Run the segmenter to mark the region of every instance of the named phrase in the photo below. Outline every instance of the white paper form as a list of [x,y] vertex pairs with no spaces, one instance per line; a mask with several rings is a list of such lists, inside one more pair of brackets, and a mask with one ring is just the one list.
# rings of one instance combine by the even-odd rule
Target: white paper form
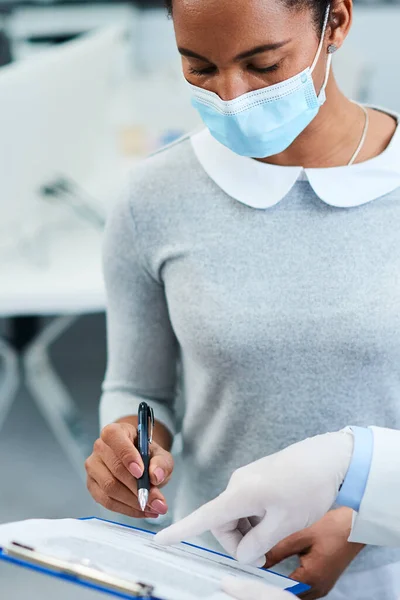
[[281,589],[291,587],[292,582],[283,577],[254,568],[241,565],[227,558],[183,544],[167,548],[156,545],[152,534],[96,519],[85,520],[65,519],[63,520],[33,520],[0,526],[0,547],[6,547],[13,541],[31,546],[40,553],[75,562],[89,560],[92,566],[104,572],[131,581],[147,583],[155,587],[154,596],[167,600],[199,600],[203,598],[218,600],[227,599],[226,595],[219,591],[221,580],[227,576],[262,580]]

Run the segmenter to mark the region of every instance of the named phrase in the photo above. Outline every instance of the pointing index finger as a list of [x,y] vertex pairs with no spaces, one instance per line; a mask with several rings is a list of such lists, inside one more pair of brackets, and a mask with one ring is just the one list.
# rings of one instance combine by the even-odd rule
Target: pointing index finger
[[250,508],[247,504],[245,508],[240,505],[238,493],[225,491],[215,499],[201,507],[187,517],[158,533],[155,537],[155,541],[162,545],[174,545],[184,540],[189,539],[202,534],[208,531],[218,529],[232,521],[251,515],[245,514]]

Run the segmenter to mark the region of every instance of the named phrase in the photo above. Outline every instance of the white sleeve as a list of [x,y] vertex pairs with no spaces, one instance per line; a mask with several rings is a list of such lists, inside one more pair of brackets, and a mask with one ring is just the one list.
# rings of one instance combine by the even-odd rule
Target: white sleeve
[[352,532],[349,541],[380,546],[400,546],[400,431],[395,430],[372,427],[374,438],[374,451],[367,485],[359,512],[355,515]]

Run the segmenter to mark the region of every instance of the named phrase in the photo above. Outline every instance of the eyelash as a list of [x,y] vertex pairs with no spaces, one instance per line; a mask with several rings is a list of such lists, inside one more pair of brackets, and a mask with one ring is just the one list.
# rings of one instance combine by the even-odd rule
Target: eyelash
[[[189,67],[189,72],[194,75],[199,76],[204,76],[213,74],[215,70],[215,67],[209,67],[202,70],[198,70],[192,67]],[[279,66],[278,62],[277,64],[271,66],[263,69],[254,67],[249,67],[249,68],[257,73],[264,74],[276,71],[279,67]]]
[[280,65],[278,63],[268,67],[267,67],[263,69],[259,69],[253,68],[256,72],[261,73],[267,73],[277,71]]
[[210,67],[202,70],[198,70],[192,67],[189,67],[189,72],[194,75],[201,76],[212,74],[212,71],[213,73],[215,69],[214,67]]

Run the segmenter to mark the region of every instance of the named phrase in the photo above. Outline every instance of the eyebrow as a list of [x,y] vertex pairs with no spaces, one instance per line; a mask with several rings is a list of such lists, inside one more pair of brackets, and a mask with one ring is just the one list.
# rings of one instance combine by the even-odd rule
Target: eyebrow
[[[276,50],[288,44],[292,40],[285,40],[285,41],[274,43],[269,44],[261,45],[239,54],[234,59],[236,62],[253,56],[264,52]],[[207,58],[199,54],[188,49],[183,47],[178,48],[180,54],[183,56],[200,60],[204,62],[212,62]]]

